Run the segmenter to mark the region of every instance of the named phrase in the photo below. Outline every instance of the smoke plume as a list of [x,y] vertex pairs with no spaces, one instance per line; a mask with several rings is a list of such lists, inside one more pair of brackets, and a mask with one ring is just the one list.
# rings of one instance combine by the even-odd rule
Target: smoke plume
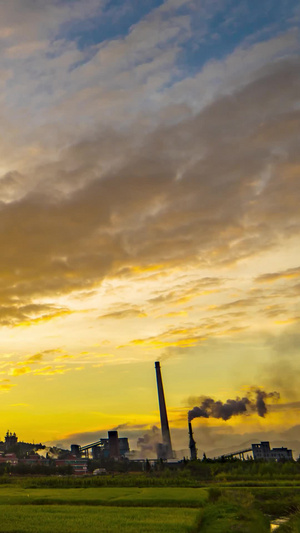
[[190,410],[188,414],[188,420],[191,421],[195,418],[203,417],[206,418],[214,418],[227,420],[234,416],[246,414],[250,412],[256,412],[259,416],[264,417],[268,413],[266,402],[267,399],[272,399],[274,402],[280,398],[280,394],[276,391],[268,393],[259,389],[253,389],[248,394],[248,395],[242,398],[237,397],[236,399],[227,399],[224,403],[220,400],[216,401],[211,398],[203,398],[200,406],[197,406]]
[[148,432],[141,437],[138,438],[137,443],[137,448],[139,449],[141,457],[145,457],[149,456],[149,453],[156,453],[156,448],[158,443],[161,439],[161,433],[158,427],[157,426],[153,426]]
[[264,391],[260,390],[256,390],[256,409],[259,416],[263,417],[266,415],[267,411],[267,407],[265,401],[267,399],[279,400],[280,396],[279,392],[274,391],[274,392],[267,393]]

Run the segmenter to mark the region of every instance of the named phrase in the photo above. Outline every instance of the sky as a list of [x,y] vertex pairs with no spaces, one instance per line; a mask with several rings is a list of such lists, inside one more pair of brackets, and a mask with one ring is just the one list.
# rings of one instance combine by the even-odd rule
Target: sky
[[[243,399],[247,410],[224,419],[211,412],[192,421],[199,454],[227,453],[248,442],[267,440],[292,447],[295,456],[300,453],[299,332],[300,310],[300,189],[300,76],[299,3],[295,0],[126,0],[0,0],[0,113],[2,129],[0,140],[0,338],[0,440],[9,428],[23,441],[63,444],[90,443],[118,427],[120,436],[128,436],[133,449],[158,439],[160,424],[154,366],[156,359],[161,361],[173,446],[181,456],[188,447],[187,422],[189,410],[202,405],[205,398],[228,404],[227,400]],[[258,390],[266,402],[266,411],[252,410]]]

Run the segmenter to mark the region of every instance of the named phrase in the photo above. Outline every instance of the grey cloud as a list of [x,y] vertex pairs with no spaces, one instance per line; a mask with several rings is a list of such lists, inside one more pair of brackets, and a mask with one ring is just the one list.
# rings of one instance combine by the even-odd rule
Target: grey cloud
[[[162,263],[166,265],[197,264],[204,267],[226,265],[256,254],[275,245],[281,237],[295,233],[300,222],[297,202],[298,184],[293,170],[299,161],[298,145],[295,141],[295,132],[300,120],[295,109],[299,93],[299,66],[296,60],[287,60],[275,64],[262,76],[233,95],[220,98],[195,117],[174,126],[160,127],[152,134],[143,135],[139,125],[131,135],[116,134],[111,130],[61,152],[61,159],[54,165],[39,167],[40,182],[34,191],[18,201],[0,205],[0,244],[5,253],[0,266],[1,280],[0,291],[7,291],[11,295],[49,294],[91,289],[105,277],[126,266]],[[266,165],[270,165],[270,176],[257,193],[258,184],[266,170]],[[109,169],[108,160],[114,160],[117,146],[118,164]],[[54,184],[43,176],[51,176],[51,169],[55,170]],[[73,166],[66,173],[66,162],[71,160],[74,154]],[[103,158],[107,161],[104,170],[100,168]],[[199,154],[192,167],[189,160]],[[77,184],[72,188],[73,176]],[[180,179],[176,174],[181,167]]]

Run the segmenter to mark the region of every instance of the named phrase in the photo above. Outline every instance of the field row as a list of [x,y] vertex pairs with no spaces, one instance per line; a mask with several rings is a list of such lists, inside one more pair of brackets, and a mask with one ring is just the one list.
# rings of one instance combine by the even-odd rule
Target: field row
[[[25,488],[18,485],[0,486],[0,512],[1,520],[0,529],[1,533],[51,533],[55,532],[72,533],[95,533],[100,531],[106,533],[179,533],[227,533],[232,530],[247,533],[270,533],[270,515],[277,517],[295,513],[300,506],[300,494],[297,490],[289,488],[284,489],[275,487],[250,489],[225,488],[221,489],[217,486],[208,488],[126,488],[122,487],[106,488],[66,488],[62,489],[48,488]],[[299,519],[294,515],[289,526],[297,529],[282,529],[282,533],[286,531],[299,532]]]

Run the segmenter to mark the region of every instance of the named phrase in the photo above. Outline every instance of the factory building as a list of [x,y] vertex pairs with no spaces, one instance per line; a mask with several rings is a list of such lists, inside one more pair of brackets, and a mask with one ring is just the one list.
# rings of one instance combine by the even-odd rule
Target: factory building
[[126,456],[130,450],[129,446],[128,437],[118,438],[118,431],[108,431],[108,438],[102,438],[97,441],[93,443],[82,446],[75,444],[71,444],[71,453],[77,456],[79,456],[84,453],[88,454],[88,450],[91,450],[94,459],[105,459],[112,458],[117,460],[126,457]]
[[74,455],[70,454],[68,456],[63,459],[56,459],[55,462],[56,467],[71,466],[73,471],[74,475],[83,475],[87,474],[88,469],[87,465],[88,459],[84,458],[79,458]]
[[270,449],[270,444],[268,441],[264,441],[259,444],[252,444],[252,448],[253,456],[254,460],[261,459],[268,461],[276,461],[289,460],[293,460],[292,450],[288,449],[284,447],[278,448],[274,448]]

